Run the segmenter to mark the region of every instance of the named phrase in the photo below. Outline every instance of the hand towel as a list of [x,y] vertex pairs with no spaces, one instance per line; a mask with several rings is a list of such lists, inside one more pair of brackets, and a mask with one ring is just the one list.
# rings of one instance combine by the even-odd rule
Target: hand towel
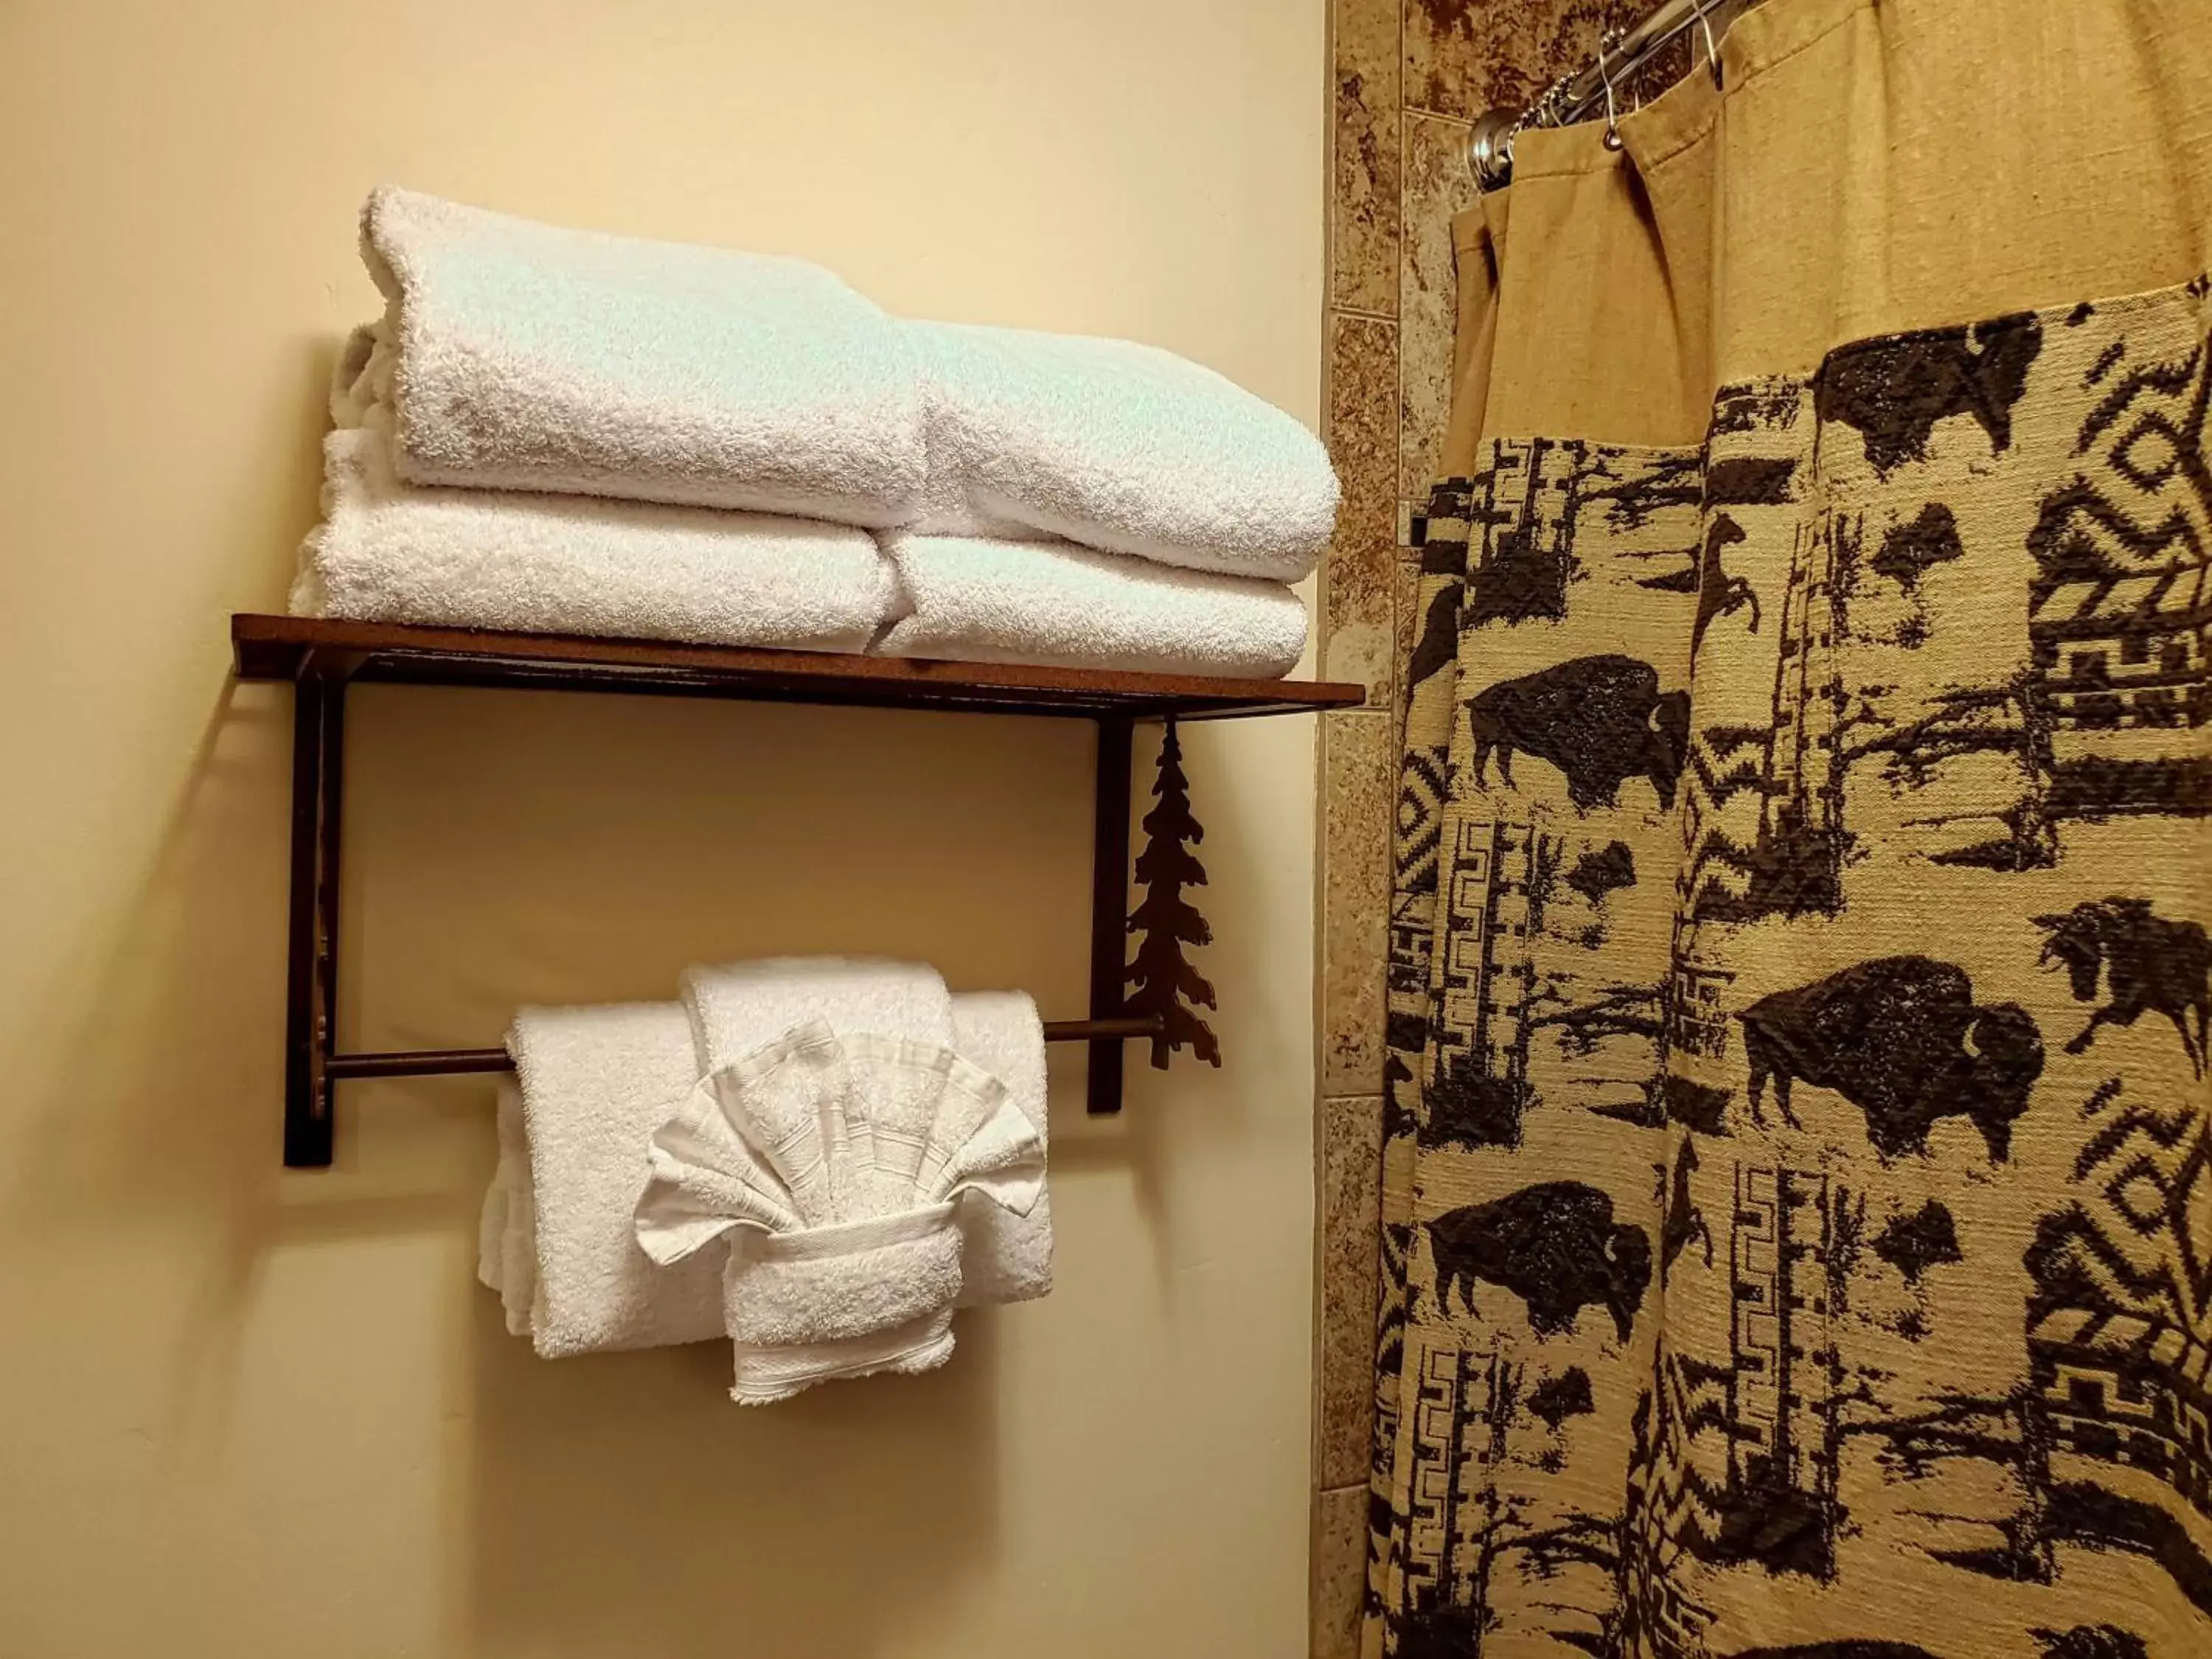
[[646,1152],[653,1132],[683,1110],[698,1081],[688,1013],[677,1004],[520,1010],[507,1039],[519,1078],[520,1128],[527,1155],[526,1179],[508,1184],[505,1233],[515,1249],[501,1285],[512,1328],[523,1325],[543,1358],[711,1340],[723,1334],[722,1248],[706,1249],[673,1268],[659,1267],[638,1249],[633,1212],[647,1176]]
[[1284,583],[1182,568],[1057,543],[891,532],[878,538],[902,589],[901,616],[871,647],[872,654],[989,662],[1016,662],[1246,678],[1279,678],[1296,665],[1305,644],[1309,621],[1304,599]]
[[[1037,1199],[1026,1215],[1018,1215],[982,1193],[963,1194],[957,1202],[963,1235],[961,1307],[1004,1304],[1042,1297],[1052,1289],[1053,1235],[1048,1186],[1041,1182]],[[1047,1062],[1042,1024],[1032,999],[1019,991],[955,994],[951,1004],[957,1048],[960,1054],[1000,1080],[1038,1136],[1040,1160],[1048,1156]]]
[[362,256],[387,303],[370,388],[396,415],[398,475],[413,483],[605,495],[886,527],[913,518],[926,481],[927,453],[912,341],[891,319],[827,270],[801,260],[559,228],[387,186],[369,196],[362,219]]
[[1171,565],[1294,582],[1312,572],[1332,536],[1340,491],[1324,447],[1300,422],[1212,371],[1162,349],[1117,340],[951,324],[910,323],[926,391],[930,478],[927,501],[915,529],[926,533],[1048,536]]
[[362,620],[859,653],[896,607],[896,575],[864,531],[796,519],[558,495],[417,487],[402,483],[392,470],[387,416],[372,410],[368,426],[343,426],[325,436],[323,519],[305,540],[289,607],[295,614]]
[[635,1208],[638,1243],[659,1263],[679,1264],[726,1235],[732,1238],[724,1280],[725,1320],[734,1345],[733,1398],[762,1404],[830,1379],[928,1368],[949,1357],[963,1252],[957,1201],[971,1193],[1026,1214],[1042,1194],[1043,1146],[1000,1080],[949,1049],[867,1032],[841,1035],[818,1018],[702,1079],[681,1112],[652,1136],[650,1178]]

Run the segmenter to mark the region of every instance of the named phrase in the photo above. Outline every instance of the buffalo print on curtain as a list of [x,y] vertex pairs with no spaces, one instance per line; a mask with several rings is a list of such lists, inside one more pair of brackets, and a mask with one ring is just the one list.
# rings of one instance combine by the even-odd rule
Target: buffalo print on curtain
[[2212,459],[2205,442],[2212,312],[2202,285],[1852,344],[1809,375],[1725,386],[1698,449],[1494,441],[1431,501],[1410,667],[1391,951],[1384,1284],[1367,1650],[1402,1656],[1586,1653],[1604,1659],[2179,1659],[2212,1653],[2212,938],[2200,834],[2212,814]]

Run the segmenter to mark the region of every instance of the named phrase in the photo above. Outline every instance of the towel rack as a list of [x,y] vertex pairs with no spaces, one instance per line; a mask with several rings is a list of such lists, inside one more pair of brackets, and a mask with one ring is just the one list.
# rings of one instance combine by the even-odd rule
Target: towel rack
[[[1175,721],[1306,714],[1363,702],[1364,688],[1346,683],[1237,680],[1006,665],[978,665],[346,622],[238,612],[231,620],[235,672],[240,679],[289,681],[295,689],[283,1163],[289,1167],[327,1167],[333,1149],[333,1085],[348,1079],[493,1072],[508,1065],[502,1048],[342,1054],[335,1051],[344,695],[351,684],[392,684],[609,692],[1089,719],[1098,729],[1088,1018],[1046,1024],[1047,1040],[1089,1042],[1088,1110],[1108,1115],[1121,1109],[1124,1040],[1151,1038],[1155,1066],[1187,1042],[1218,1066],[1212,1033],[1188,1003],[1194,986],[1209,1007],[1212,993],[1181,959],[1182,946],[1209,937],[1178,886],[1204,878],[1188,850],[1202,833],[1187,809]],[[1152,893],[1133,919],[1128,915],[1130,769],[1134,722],[1166,720],[1159,806],[1146,819],[1152,841],[1139,868]],[[1126,938],[1143,927],[1150,932],[1134,969],[1127,963]]]

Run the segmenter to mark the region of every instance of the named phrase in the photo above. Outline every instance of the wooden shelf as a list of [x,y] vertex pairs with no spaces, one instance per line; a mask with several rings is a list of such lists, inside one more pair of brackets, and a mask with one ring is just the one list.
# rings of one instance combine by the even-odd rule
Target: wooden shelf
[[[343,1054],[336,1043],[343,742],[348,687],[366,683],[628,693],[1090,719],[1097,727],[1088,1018],[1047,1025],[1048,1038],[1085,1042],[1089,1048],[1088,1109],[1103,1115],[1121,1108],[1124,1041],[1150,1036],[1159,1066],[1187,1010],[1135,1007],[1126,999],[1131,727],[1139,719],[1194,720],[1316,713],[1363,702],[1363,688],[1346,684],[1188,678],[1018,665],[989,665],[320,620],[241,613],[231,619],[236,672],[240,679],[286,681],[295,686],[284,1162],[290,1167],[325,1167],[332,1157],[335,1083],[349,1079],[477,1073],[505,1066],[501,1049],[446,1049],[378,1054]],[[1189,842],[1200,834],[1194,819],[1172,832]]]
[[974,664],[410,626],[240,613],[231,620],[234,660],[240,679],[289,681],[330,675],[352,682],[549,689],[1071,717],[1200,720],[1316,712],[1361,703],[1364,690],[1351,684],[1164,676],[1092,670]]

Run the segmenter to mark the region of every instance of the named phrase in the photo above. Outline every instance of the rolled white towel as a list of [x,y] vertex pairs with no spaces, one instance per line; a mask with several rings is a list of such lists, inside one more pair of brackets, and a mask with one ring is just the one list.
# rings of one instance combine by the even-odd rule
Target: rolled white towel
[[367,425],[335,429],[325,440],[324,518],[305,540],[289,606],[295,614],[371,621],[859,653],[895,607],[896,578],[865,531],[817,521],[583,497],[416,486],[402,482],[392,469],[386,412],[370,410]]
[[927,392],[931,483],[918,531],[926,533],[1048,536],[1175,566],[1295,582],[1312,571],[1332,537],[1340,489],[1324,447],[1299,422],[1217,374],[1167,351],[1129,342],[965,325],[911,323]]
[[560,228],[386,186],[369,196],[362,219],[362,256],[388,304],[368,393],[395,411],[398,475],[412,483],[605,495],[884,526],[908,521],[917,511],[927,467],[918,380],[908,337],[890,318],[830,272],[801,260]]
[[1280,678],[1296,665],[1307,639],[1308,617],[1303,599],[1283,582],[1179,568],[1060,543],[893,533],[878,538],[902,585],[904,614],[876,641],[873,654],[1005,663],[1027,663],[1249,678]]

